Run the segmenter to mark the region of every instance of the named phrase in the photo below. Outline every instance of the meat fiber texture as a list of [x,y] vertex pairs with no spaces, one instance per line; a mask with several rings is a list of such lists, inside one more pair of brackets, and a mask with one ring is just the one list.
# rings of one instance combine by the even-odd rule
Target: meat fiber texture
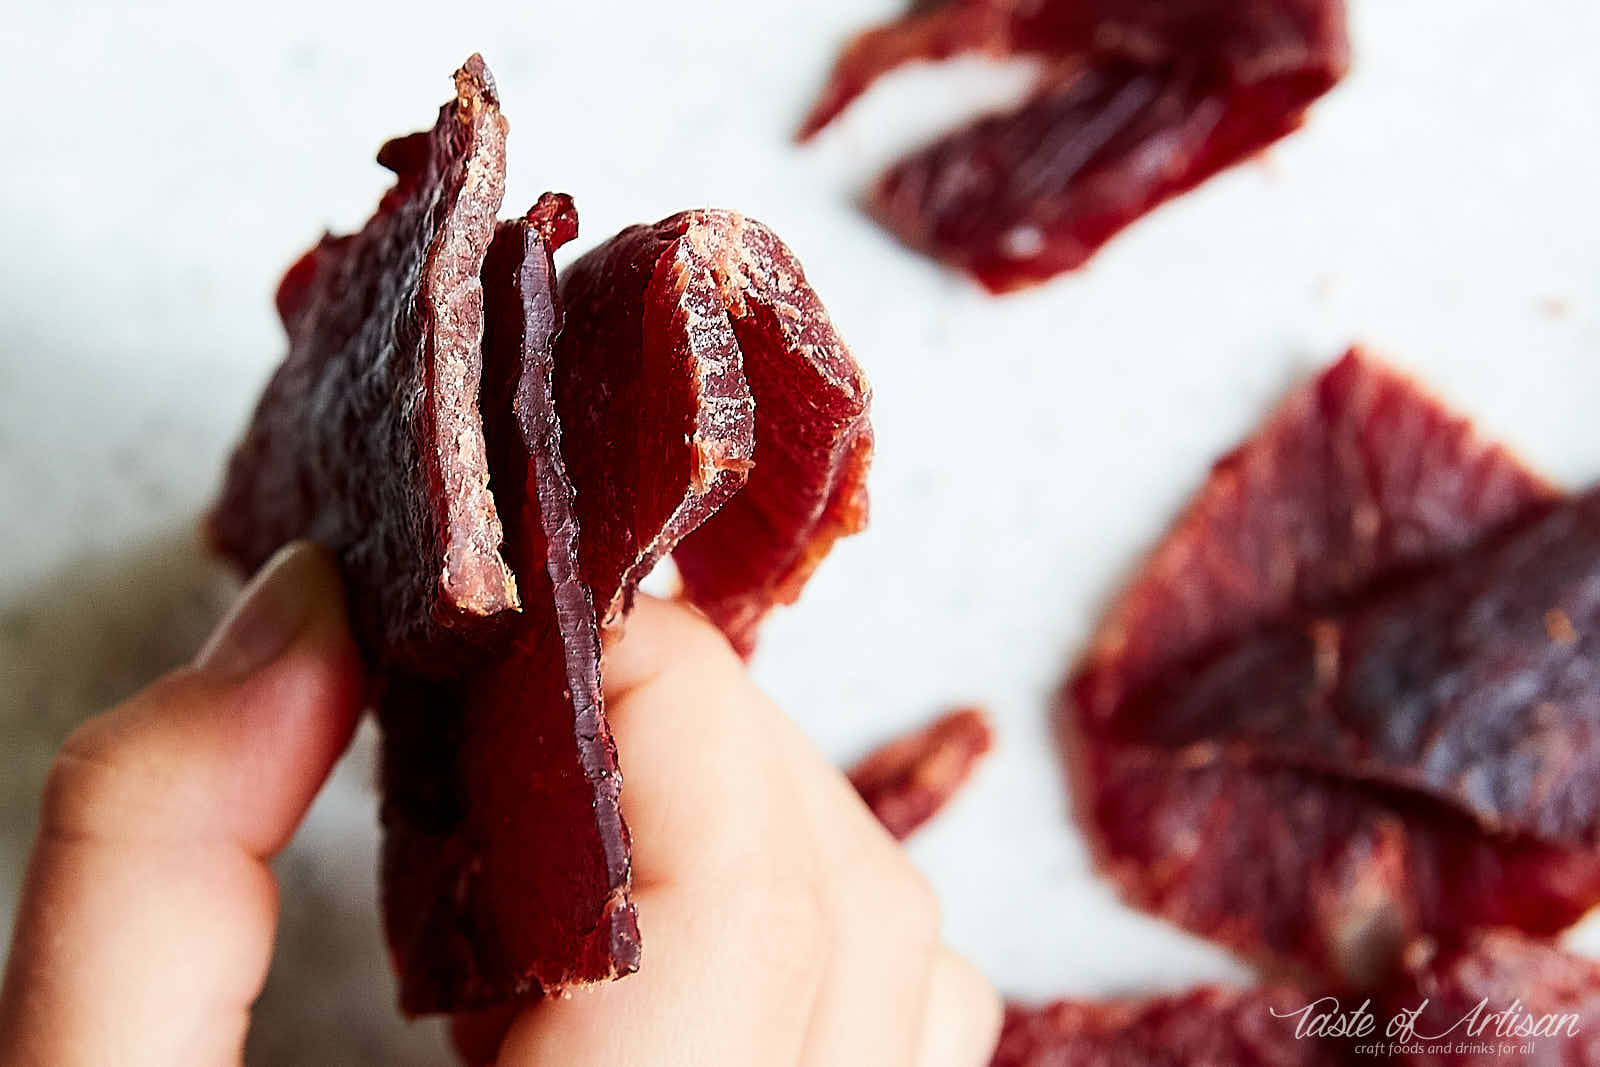
[[746,653],[771,605],[792,601],[834,541],[866,523],[870,389],[789,249],[763,225],[728,211],[695,211],[625,231],[573,264],[558,282],[552,254],[578,230],[571,198],[547,193],[524,218],[494,227],[503,182],[505,125],[483,60],[472,57],[434,131],[391,142],[382,155],[400,177],[361,234],[325,240],[290,270],[278,297],[292,345],[233,460],[210,526],[219,549],[247,572],[292,538],[318,539],[340,558],[361,643],[378,674],[383,746],[383,908],[407,1012],[477,1009],[616,977],[638,967],[640,935],[630,896],[630,846],[619,803],[622,780],[601,699],[602,639],[622,626],[638,580],[674,549],[686,593]]
[[1355,351],[1291,397],[1261,431],[1216,466],[1207,485],[1118,601],[1072,681],[1060,711],[1080,807],[1105,867],[1133,901],[1251,957],[1302,969],[1336,985],[1369,989],[1397,970],[1403,949],[1423,937],[1448,944],[1490,925],[1551,936],[1600,901],[1600,858],[1595,851],[1594,743],[1600,718],[1595,685],[1595,589],[1600,586],[1600,517],[1592,494],[1565,497],[1401,376]]
[[478,404],[483,318],[479,271],[503,197],[506,127],[489,70],[476,55],[456,74],[456,97],[442,107],[433,130],[389,141],[377,157],[397,178],[360,233],[325,237],[290,269],[277,292],[277,306],[289,338],[289,353],[266,388],[228,470],[208,527],[217,550],[249,573],[294,537],[318,540],[338,552],[359,639],[377,664],[432,676],[446,675],[474,657],[498,617],[519,607],[516,582],[500,555],[502,524],[487,485],[488,473]]
[[1310,105],[1338,82],[1349,64],[1342,0],[937,0],[916,5],[901,19],[858,35],[843,51],[799,135],[804,140],[825,126],[882,75],[911,61],[942,59],[964,53],[1036,57],[1043,67],[1032,93],[1015,108],[979,119],[904,157],[877,180],[867,197],[869,210],[905,243],[967,272],[993,292],[1024,288],[1081,265],[1118,231],[1154,208],[1299,128]]

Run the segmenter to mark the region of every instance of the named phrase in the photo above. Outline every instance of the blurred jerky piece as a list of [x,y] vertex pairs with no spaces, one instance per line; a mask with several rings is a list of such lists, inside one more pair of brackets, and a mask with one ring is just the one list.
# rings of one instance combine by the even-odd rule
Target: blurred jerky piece
[[837,334],[793,254],[764,225],[731,212],[701,209],[625,230],[571,265],[560,279],[567,319],[555,356],[555,393],[567,465],[578,494],[581,563],[604,629],[621,622],[638,581],[671,551],[687,598],[707,613],[742,654],[752,651],[758,624],[774,604],[792,602],[835,540],[863,528],[867,514],[865,478],[872,451],[869,384]]
[[501,525],[491,493],[478,405],[482,303],[479,272],[503,195],[506,128],[490,73],[476,54],[455,74],[456,98],[443,106],[433,130],[389,141],[377,157],[397,178],[360,233],[324,239],[289,270],[276,299],[291,345],[268,387],[231,462],[209,525],[216,549],[248,573],[289,540],[306,537],[327,544],[340,557],[358,638],[376,663],[438,678],[471,659],[497,616],[519,606],[516,582],[500,556]]
[[678,548],[687,592],[744,649],[773,599],[791,598],[833,540],[865,519],[864,475],[871,444],[866,380],[837,337],[789,251],[761,225],[726,212],[696,212],[624,232],[573,264],[554,293],[549,252],[576,231],[570,200],[547,194],[525,220],[502,227],[483,270],[488,312],[484,380],[490,463],[506,523],[508,554],[522,583],[524,604],[507,652],[456,679],[432,684],[396,678],[386,698],[385,909],[408,1013],[477,1009],[623,975],[637,969],[641,947],[630,893],[630,842],[617,805],[621,781],[600,695],[601,633],[622,623],[637,583],[662,556]]
[[1549,937],[1572,925],[1600,895],[1600,866],[1592,854],[1517,836],[1488,834],[1467,814],[1426,797],[1236,756],[1090,743],[1083,777],[1093,785],[1080,803],[1106,870],[1130,902],[1258,960],[1325,977],[1323,981],[1352,990],[1370,990],[1387,981],[1408,941],[1422,931],[1444,935],[1482,925],[1502,925]]
[[924,727],[892,741],[868,754],[848,774],[850,781],[875,816],[896,839],[904,839],[936,815],[964,784],[993,745],[993,731],[986,714],[978,708],[962,708],[947,714]]
[[1287,614],[1340,601],[1459,553],[1561,497],[1557,490],[1502,447],[1479,439],[1466,419],[1451,412],[1404,376],[1354,348],[1310,383],[1292,392],[1253,437],[1214,464],[1208,480],[1114,605],[1077,674],[1072,694],[1091,728],[1104,733],[1131,704],[1135,695],[1177,665]]
[[1490,1064],[1536,1067],[1588,1067],[1600,1061],[1600,963],[1506,931],[1486,931],[1442,952],[1420,944],[1414,947],[1408,969],[1384,998],[1388,1015],[1415,1013],[1413,1047],[1421,1049],[1395,1058],[1413,1067],[1477,1067]]
[[447,682],[393,677],[379,707],[384,730],[383,893],[385,925],[401,981],[401,1005],[409,1014],[473,1008],[629,973],[638,967],[639,935],[628,892],[629,840],[617,805],[621,781],[600,695],[598,631],[589,592],[579,575],[573,490],[560,455],[561,433],[551,394],[552,353],[561,322],[551,253],[577,233],[577,217],[569,197],[547,193],[524,219],[501,225],[483,268],[487,310],[484,395],[490,464],[507,531],[506,554],[521,582],[524,604],[505,649],[489,662]]
[[[1399,949],[1419,934],[1447,934],[1492,922],[1549,934],[1572,922],[1600,897],[1600,861],[1591,849],[1533,832],[1536,823],[1489,827],[1446,791],[1411,789],[1400,772],[1378,775],[1337,753],[1320,761],[1290,758],[1256,738],[1236,738],[1222,722],[1250,722],[1256,707],[1211,705],[1215,729],[1186,745],[1188,724],[1169,725],[1142,698],[1171,688],[1195,660],[1232,648],[1243,658],[1284,619],[1321,618],[1329,609],[1371,598],[1413,596],[1430,571],[1465,557],[1467,581],[1491,577],[1471,554],[1495,539],[1524,537],[1556,509],[1555,491],[1398,375],[1353,352],[1289,399],[1260,433],[1217,465],[1207,485],[1121,598],[1074,678],[1062,713],[1082,805],[1105,864],[1131,899],[1246,954],[1295,961],[1352,984],[1371,984],[1394,967]],[[1436,696],[1451,690],[1427,639],[1410,634],[1417,619],[1397,614],[1371,646],[1411,649],[1385,666],[1390,680]],[[1562,753],[1540,756],[1543,711],[1518,718],[1530,731],[1519,749],[1483,721],[1462,728],[1490,730],[1480,757],[1512,777]],[[1510,641],[1479,667],[1494,676],[1526,655]],[[1267,677],[1237,693],[1247,704],[1267,697],[1272,683]],[[1394,725],[1432,721],[1427,713],[1397,708]],[[1506,690],[1490,690],[1481,707],[1506,711]],[[1335,651],[1322,651],[1321,671],[1335,667]],[[1558,692],[1542,693],[1526,693],[1531,708]],[[1545,553],[1547,564],[1565,566],[1563,555]],[[1341,724],[1359,735],[1361,720]]]
[[1600,491],[1592,490],[1516,523],[1514,529],[1408,580],[1332,608],[1260,628],[1171,673],[1131,702],[1116,724],[1118,735],[1171,749],[1208,741],[1239,745],[1289,761],[1431,794],[1466,811],[1486,827],[1588,851],[1600,844]]
[[1082,264],[1116,232],[1148,211],[1299,127],[1308,106],[1341,79],[1349,61],[1341,0],[948,0],[919,6],[900,20],[857,36],[837,61],[827,87],[800,131],[803,139],[820,130],[881,75],[908,61],[944,59],[960,53],[1035,57],[1045,64],[1031,97],[1011,111],[978,120],[900,161],[878,180],[869,197],[869,208],[902,240],[970,273],[996,293],[1030,285]]
[[1121,1064],[1154,1067],[1330,1067],[1346,1063],[1340,1040],[1296,1035],[1296,1016],[1313,999],[1286,986],[1265,986],[1243,992],[1206,987],[1182,994],[1144,999],[1097,1001],[1063,1000],[1037,1009],[1008,1004],[1002,1033],[991,1067],[1114,1067]]

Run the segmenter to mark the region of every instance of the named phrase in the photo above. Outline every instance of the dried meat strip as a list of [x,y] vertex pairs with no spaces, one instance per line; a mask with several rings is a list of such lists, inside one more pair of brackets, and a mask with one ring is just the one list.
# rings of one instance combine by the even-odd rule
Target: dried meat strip
[[1490,1064],[1517,1067],[1588,1067],[1600,1061],[1600,963],[1508,931],[1487,931],[1440,952],[1419,944],[1406,972],[1382,998],[1390,1017],[1410,1016],[1413,1029],[1396,1061],[1414,1067],[1477,1067]]
[[993,730],[987,715],[978,708],[961,708],[943,716],[928,725],[872,751],[848,772],[849,780],[868,807],[893,837],[903,840],[933,818],[963,786],[993,746]]
[[620,625],[639,579],[676,547],[687,596],[747,653],[770,606],[792,600],[833,542],[865,524],[870,390],[789,250],[765,226],[729,212],[698,211],[623,232],[556,278],[552,252],[577,232],[571,199],[549,193],[522,219],[494,228],[503,187],[505,126],[487,69],[476,55],[457,75],[458,94],[432,131],[389,142],[379,156],[399,177],[361,233],[326,239],[289,270],[277,299],[292,345],[234,458],[210,527],[219,550],[249,569],[294,537],[319,539],[340,553],[358,636],[376,669],[383,740],[383,908],[407,1012],[473,1010],[616,977],[638,967],[639,933],[629,893],[630,843],[619,809],[621,780],[600,694],[602,636]]
[[1118,735],[1165,747],[1234,742],[1276,758],[1435,794],[1465,810],[1488,828],[1588,850],[1600,845],[1600,595],[1600,492],[1591,491],[1530,516],[1513,530],[1418,577],[1329,610],[1266,626],[1166,675],[1152,690],[1137,695],[1118,718]]
[[1331,1067],[1348,1062],[1338,1040],[1296,1035],[1293,1016],[1307,1005],[1308,997],[1286,986],[1266,986],[1242,992],[1207,987],[1181,994],[1153,998],[1098,1001],[1063,1000],[1038,1008],[1008,1005],[1000,1041],[991,1062],[992,1067],[1237,1067]]
[[508,647],[484,665],[446,682],[393,677],[379,706],[384,731],[383,898],[386,930],[401,980],[401,1005],[409,1014],[473,1008],[631,973],[639,963],[639,935],[629,890],[629,842],[619,805],[621,780],[600,694],[600,642],[593,603],[579,573],[574,492],[564,468],[550,380],[561,316],[551,254],[576,233],[576,215],[569,198],[547,193],[525,219],[502,225],[483,268],[487,304],[485,408],[515,416],[490,422],[489,457],[506,525],[508,558],[522,582],[525,603]]
[[761,225],[728,212],[696,212],[624,232],[570,266],[555,294],[549,253],[576,229],[569,200],[547,195],[525,221],[503,228],[486,260],[485,411],[515,410],[514,424],[501,433],[490,419],[489,454],[512,563],[523,584],[525,606],[508,651],[455,679],[431,684],[393,681],[381,713],[386,727],[385,920],[402,977],[402,1005],[411,1013],[475,1009],[616,977],[638,968],[639,932],[630,896],[629,837],[618,808],[621,780],[600,694],[600,633],[622,624],[638,581],[664,556],[700,535],[720,559],[692,558],[735,575],[718,586],[685,581],[686,594],[746,648],[756,622],[781,592],[794,593],[831,541],[863,520],[870,391],[787,249]]
[[1130,902],[1272,966],[1308,973],[1346,989],[1371,990],[1389,978],[1407,944],[1422,933],[1445,935],[1483,925],[1503,925],[1550,937],[1576,922],[1600,897],[1600,865],[1591,854],[1526,838],[1486,834],[1472,818],[1439,802],[1282,766],[1263,766],[1244,759],[1099,743],[1088,745],[1087,796],[1078,798],[1106,871]]
[[[688,599],[703,609],[743,654],[752,650],[758,625],[772,605],[791,602],[836,539],[862,529],[867,517],[865,477],[871,455],[870,386],[831,324],[795,257],[768,228],[729,211],[684,212],[652,225],[630,227],[574,263],[562,274],[561,295],[568,312],[556,359],[556,399],[562,416],[567,463],[578,491],[581,560],[605,628],[625,614],[638,580],[672,551]],[[619,454],[644,456],[646,463],[617,462]]]
[[[1062,713],[1082,806],[1106,865],[1132,899],[1247,954],[1293,960],[1356,985],[1372,982],[1394,966],[1398,949],[1420,933],[1448,934],[1492,922],[1552,934],[1600,899],[1600,862],[1578,834],[1546,835],[1554,817],[1491,820],[1495,795],[1528,801],[1588,751],[1581,729],[1555,733],[1586,745],[1575,754],[1553,749],[1540,694],[1566,702],[1587,667],[1569,665],[1525,675],[1527,705],[1506,720],[1516,686],[1487,687],[1464,719],[1394,707],[1392,720],[1353,715],[1340,726],[1378,745],[1378,726],[1390,722],[1398,733],[1382,741],[1396,761],[1381,775],[1336,748],[1290,759],[1263,739],[1276,681],[1261,673],[1226,707],[1189,689],[1191,664],[1222,653],[1237,673],[1258,672],[1282,652],[1281,619],[1321,618],[1330,608],[1370,597],[1383,609],[1365,644],[1386,651],[1368,662],[1423,695],[1451,690],[1440,664],[1467,675],[1426,641],[1404,639],[1419,591],[1437,615],[1487,591],[1467,577],[1440,586],[1430,572],[1465,557],[1463,576],[1492,577],[1472,553],[1534,544],[1556,588],[1581,589],[1584,569],[1568,566],[1568,548],[1547,552],[1551,537],[1566,543],[1573,504],[1558,506],[1555,491],[1402,378],[1354,352],[1291,398],[1256,437],[1217,465],[1207,486],[1122,597],[1073,680]],[[1405,725],[1438,725],[1448,752],[1475,751],[1494,787],[1490,802],[1463,803],[1460,791],[1424,787],[1428,768],[1400,766],[1426,750],[1405,747]],[[1562,665],[1573,651],[1547,633],[1545,587],[1520,582],[1510,601],[1525,593],[1540,601],[1541,632],[1532,646],[1510,642],[1475,666],[1474,685],[1528,662],[1529,649]],[[1308,669],[1338,672],[1342,643],[1311,658]],[[1231,726],[1255,717],[1261,729],[1236,737]],[[1289,739],[1321,728],[1298,722],[1285,730]],[[1581,782],[1551,796],[1582,799]],[[1196,730],[1195,706],[1216,728]],[[1507,598],[1474,601],[1503,612]]]
[[290,339],[290,352],[268,386],[232,461],[209,523],[217,550],[248,573],[282,545],[298,537],[318,540],[339,554],[359,639],[377,663],[437,678],[479,655],[477,648],[520,603],[515,578],[500,556],[501,522],[491,493],[478,405],[482,300],[479,273],[503,195],[506,130],[492,78],[481,57],[473,56],[456,75],[456,97],[442,108],[434,129],[386,143],[378,158],[397,175],[374,215],[357,235],[325,238],[290,270],[278,292],[278,307]]
[[859,36],[837,61],[828,86],[801,130],[802,139],[816,133],[882,74],[910,60],[940,59],[963,52],[1039,57],[1046,64],[1033,94],[1015,109],[975,121],[901,160],[876,181],[868,207],[906,243],[970,273],[993,292],[1019,289],[1080,265],[1117,232],[1143,214],[1298,128],[1310,104],[1339,81],[1349,62],[1341,0],[1081,0],[946,0]]
[[1409,574],[1465,550],[1537,508],[1553,505],[1560,492],[1502,447],[1479,439],[1468,422],[1365,353],[1353,349],[1309,384],[1293,392],[1251,439],[1217,462],[1204,486],[1113,607],[1078,673],[1073,695],[1092,728],[1103,730],[1135,694],[1173,666],[1288,612],[1338,601],[1391,576]]

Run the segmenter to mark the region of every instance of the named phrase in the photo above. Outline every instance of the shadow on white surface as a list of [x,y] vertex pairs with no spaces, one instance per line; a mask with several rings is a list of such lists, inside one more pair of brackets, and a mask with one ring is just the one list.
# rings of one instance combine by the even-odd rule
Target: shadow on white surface
[[[167,671],[188,661],[224,610],[236,584],[203,551],[190,523],[115,556],[90,556],[70,562],[0,607],[0,677],[5,680],[0,726],[0,900],[0,916],[8,929],[37,820],[39,794],[54,753],[74,727]],[[373,732],[369,724],[334,773],[290,847],[275,863],[282,891],[279,936],[271,974],[255,1012],[246,1062],[264,1065],[324,1063],[436,1064],[447,1060],[440,1027],[433,1023],[409,1026],[399,1017],[379,924],[375,892],[377,837],[373,783]]]

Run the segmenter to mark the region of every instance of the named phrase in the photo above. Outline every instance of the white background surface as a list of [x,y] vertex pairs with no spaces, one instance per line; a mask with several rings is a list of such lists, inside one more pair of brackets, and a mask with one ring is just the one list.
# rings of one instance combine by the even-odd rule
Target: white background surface
[[[846,34],[896,10],[896,2],[480,3],[446,16],[444,5],[287,2],[264,5],[26,5],[0,22],[0,528],[0,920],[8,918],[47,754],[74,721],[193,651],[225,593],[189,537],[228,448],[283,345],[269,300],[279,273],[322,230],[358,227],[388,182],[371,157],[384,138],[429,125],[459,61],[481,49],[496,74],[510,122],[508,215],[549,187],[574,193],[583,217],[578,252],[623,226],[702,204],[736,208],[770,223],[794,248],[877,387],[872,530],[835,551],[801,604],[772,622],[755,670],[784,706],[840,761],[958,701],[984,702],[999,720],[1002,748],[965,795],[911,847],[945,900],[947,936],[1010,993],[1029,997],[1167,988],[1244,974],[1220,952],[1120,906],[1092,872],[1066,810],[1047,727],[1047,699],[1113,591],[1221,453],[1250,429],[1284,390],[1356,339],[1374,343],[1559,479],[1578,484],[1600,476],[1600,325],[1593,296],[1600,271],[1599,8],[1580,0],[1513,8],[1486,0],[1352,0],[1356,69],[1296,137],[1137,224],[1083,271],[1002,301],[900,249],[851,206],[864,181],[899,150],[1016,88],[1022,73],[971,62],[909,71],[884,84],[809,149],[787,139]],[[432,1027],[399,1024],[376,931],[371,759],[362,749],[342,769],[284,862],[287,928],[252,1057],[260,1062],[428,1062],[441,1056]]]

